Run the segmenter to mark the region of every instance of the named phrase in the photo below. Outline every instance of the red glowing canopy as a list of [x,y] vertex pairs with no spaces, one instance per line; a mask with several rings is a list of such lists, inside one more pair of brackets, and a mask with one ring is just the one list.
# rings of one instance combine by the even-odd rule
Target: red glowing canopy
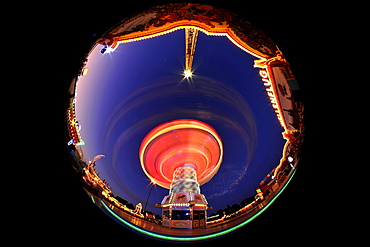
[[217,172],[222,160],[223,149],[220,137],[212,127],[200,121],[189,119],[181,119],[165,123],[155,128],[148,133],[142,142],[139,153],[142,168],[146,175],[155,183],[165,188],[170,188],[174,172],[176,168],[185,164],[192,164],[196,167],[198,182],[201,185],[209,181]]

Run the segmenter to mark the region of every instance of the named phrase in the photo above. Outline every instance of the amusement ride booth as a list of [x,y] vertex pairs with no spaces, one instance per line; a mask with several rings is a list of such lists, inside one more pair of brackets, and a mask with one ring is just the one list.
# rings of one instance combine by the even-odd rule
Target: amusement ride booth
[[142,167],[146,175],[151,179],[152,183],[157,184],[162,187],[169,189],[169,194],[164,197],[161,204],[155,206],[162,208],[162,225],[167,227],[180,228],[187,228],[206,227],[207,210],[212,208],[207,205],[206,197],[200,192],[200,186],[210,180],[217,172],[221,164],[223,151],[221,140],[217,133],[211,126],[199,121],[188,119],[181,119],[165,123],[152,130],[143,140],[140,150],[140,158]]

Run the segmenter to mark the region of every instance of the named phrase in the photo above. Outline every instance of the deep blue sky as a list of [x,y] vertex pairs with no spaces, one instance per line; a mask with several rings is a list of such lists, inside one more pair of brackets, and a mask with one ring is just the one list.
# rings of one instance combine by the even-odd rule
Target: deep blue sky
[[[172,33],[154,38],[120,45],[112,54],[100,54],[100,45],[91,53],[87,66],[89,70],[87,76],[79,77],[76,108],[77,119],[82,126],[81,135],[86,144],[83,148],[85,160],[92,160],[95,155],[102,153],[107,156],[97,162],[96,169],[112,188],[114,193],[135,204],[139,202],[145,203],[150,188],[149,180],[141,169],[138,154],[141,141],[150,130],[162,123],[181,118],[190,118],[197,119],[213,126],[221,137],[224,145],[224,159],[219,171],[211,181],[201,186],[201,192],[205,195],[213,209],[209,213],[241,201],[254,194],[259,183],[279,162],[285,142],[281,136],[282,129],[271,106],[257,69],[253,68],[253,62],[256,58],[238,48],[225,37],[208,36],[199,31],[193,67],[195,76],[192,81],[183,80],[182,74],[185,62],[185,30],[179,30]],[[152,192],[147,209],[159,214],[160,210],[154,207],[169,191],[157,185]]]

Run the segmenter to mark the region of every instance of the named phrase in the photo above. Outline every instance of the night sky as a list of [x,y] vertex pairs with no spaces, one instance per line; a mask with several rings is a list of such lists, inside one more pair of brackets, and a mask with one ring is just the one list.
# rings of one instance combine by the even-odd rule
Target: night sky
[[[253,68],[253,62],[256,58],[238,48],[225,37],[211,36],[199,32],[193,65],[194,75],[191,80],[184,80],[183,75],[185,60],[185,30],[179,30],[169,34],[145,40],[122,44],[113,52],[108,54],[99,53],[103,46],[99,45],[91,53],[87,64],[88,74],[79,78],[77,89],[76,113],[77,119],[82,126],[81,135],[86,144],[83,148],[85,161],[92,160],[95,155],[103,153],[106,157],[96,162],[96,169],[102,179],[106,180],[112,188],[114,195],[122,197],[135,205],[140,202],[145,203],[150,189],[149,180],[141,169],[138,153],[141,142],[147,133],[158,125],[175,119],[188,118],[199,120],[211,125],[220,134],[224,147],[224,157],[219,172],[207,183],[200,187],[213,209],[209,214],[234,203],[238,204],[244,199],[253,195],[259,183],[279,163],[285,141],[281,134],[283,130],[278,121],[269,100],[257,69]],[[147,209],[160,215],[160,209],[154,207],[169,191],[156,185],[151,194]]]

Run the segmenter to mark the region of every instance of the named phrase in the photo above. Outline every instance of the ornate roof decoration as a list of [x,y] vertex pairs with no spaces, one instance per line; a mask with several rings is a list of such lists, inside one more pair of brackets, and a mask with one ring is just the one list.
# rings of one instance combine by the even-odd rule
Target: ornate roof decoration
[[112,28],[99,39],[98,43],[109,46],[114,49],[119,43],[130,42],[166,34],[176,30],[188,27],[196,28],[201,30],[209,35],[215,35],[226,36],[236,45],[240,48],[264,60],[272,58],[279,54],[279,50],[272,40],[267,37],[264,33],[253,26],[248,22],[243,20],[236,15],[223,9],[207,5],[187,3],[177,3],[175,4],[169,4],[162,6],[156,6],[129,18],[125,19]]

